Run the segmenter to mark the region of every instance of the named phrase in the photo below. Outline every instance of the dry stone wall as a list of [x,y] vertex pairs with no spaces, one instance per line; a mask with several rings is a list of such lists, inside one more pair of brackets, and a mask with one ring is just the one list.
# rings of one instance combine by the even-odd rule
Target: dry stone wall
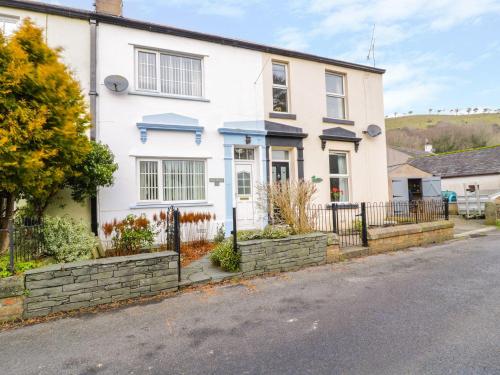
[[266,273],[292,271],[308,266],[325,264],[326,260],[327,239],[327,235],[322,233],[310,233],[312,234],[296,235],[281,239],[271,239],[244,241],[238,242],[238,250],[241,254],[240,269],[243,276],[252,276]]
[[164,292],[178,290],[178,256],[176,252],[163,252],[101,259],[56,265],[28,271],[25,276],[25,285],[24,318],[48,315],[53,313],[104,304],[132,298],[155,295]]
[[416,224],[403,225],[399,226],[382,228],[373,228],[368,230],[368,238],[370,254],[373,254],[403,249],[411,247],[443,242],[452,239],[454,235],[454,225],[452,221],[444,221]]

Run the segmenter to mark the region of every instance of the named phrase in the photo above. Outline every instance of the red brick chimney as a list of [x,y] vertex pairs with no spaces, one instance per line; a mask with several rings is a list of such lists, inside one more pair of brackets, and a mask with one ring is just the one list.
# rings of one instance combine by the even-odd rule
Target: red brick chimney
[[110,15],[122,17],[123,15],[123,1],[121,0],[96,0],[95,3],[96,12]]

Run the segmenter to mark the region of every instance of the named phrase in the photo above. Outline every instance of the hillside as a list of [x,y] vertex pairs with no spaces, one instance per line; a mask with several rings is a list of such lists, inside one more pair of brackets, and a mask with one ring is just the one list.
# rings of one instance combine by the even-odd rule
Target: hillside
[[454,115],[419,115],[405,116],[393,118],[386,118],[387,141],[388,145],[397,146],[415,149],[423,149],[426,139],[432,144],[437,152],[447,152],[470,148],[489,146],[500,144],[500,114],[496,113],[490,113],[488,114]]
[[491,125],[495,124],[500,125],[500,113],[489,113],[487,114],[454,115],[425,115],[427,114],[420,115],[404,116],[393,118],[386,118],[385,120],[386,130],[399,129],[406,127],[409,128],[425,128],[440,123],[445,123],[455,125],[478,124],[479,125]]

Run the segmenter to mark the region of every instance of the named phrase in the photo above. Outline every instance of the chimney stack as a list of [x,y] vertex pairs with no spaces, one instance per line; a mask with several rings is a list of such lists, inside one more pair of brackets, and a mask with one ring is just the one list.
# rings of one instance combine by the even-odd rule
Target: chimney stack
[[123,1],[121,0],[96,0],[95,3],[96,12],[114,16],[122,17],[123,15]]

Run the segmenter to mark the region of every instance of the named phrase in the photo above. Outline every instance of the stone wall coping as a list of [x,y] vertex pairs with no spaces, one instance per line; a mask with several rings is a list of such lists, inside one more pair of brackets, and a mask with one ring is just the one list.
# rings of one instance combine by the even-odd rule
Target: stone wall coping
[[173,251],[162,251],[164,252],[144,253],[132,255],[112,257],[80,261],[68,263],[61,263],[47,266],[26,271],[24,275],[30,275],[54,271],[67,270],[67,269],[78,268],[89,266],[104,265],[128,262],[170,257],[179,255]]
[[0,298],[6,298],[10,297],[19,296],[23,294],[24,290],[24,276],[10,276],[12,277],[0,278]]
[[410,224],[390,227],[378,228],[372,228],[368,229],[368,240],[374,240],[393,237],[414,234],[443,229],[454,228],[454,223],[450,221],[443,220],[441,221],[431,222],[415,224]]
[[326,236],[326,233],[318,232],[312,232],[312,233],[293,235],[287,237],[274,239],[261,239],[242,241],[238,241],[238,246],[251,246],[257,244],[269,242],[276,242],[287,241],[295,239],[299,239],[310,238],[312,239],[320,237]]

